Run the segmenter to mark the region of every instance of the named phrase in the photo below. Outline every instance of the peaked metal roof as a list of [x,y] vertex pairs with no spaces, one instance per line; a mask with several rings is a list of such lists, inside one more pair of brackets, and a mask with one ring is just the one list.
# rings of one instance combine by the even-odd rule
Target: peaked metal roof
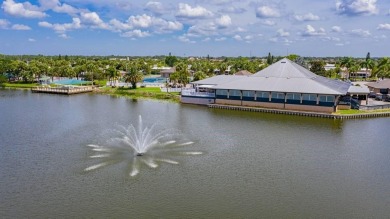
[[231,80],[219,80],[215,77],[207,79],[206,80],[212,80],[215,89],[227,89],[244,90],[265,91],[280,92],[301,93],[322,94],[343,95],[347,94],[348,90],[351,85],[348,83],[319,76],[313,73],[301,66],[285,58],[264,69],[251,76],[244,77],[240,76]]

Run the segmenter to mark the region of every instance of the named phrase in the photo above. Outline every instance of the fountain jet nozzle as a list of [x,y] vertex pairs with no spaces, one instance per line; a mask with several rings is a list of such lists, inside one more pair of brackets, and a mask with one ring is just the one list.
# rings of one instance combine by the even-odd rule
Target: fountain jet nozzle
[[137,153],[136,156],[143,156],[145,154],[143,153]]

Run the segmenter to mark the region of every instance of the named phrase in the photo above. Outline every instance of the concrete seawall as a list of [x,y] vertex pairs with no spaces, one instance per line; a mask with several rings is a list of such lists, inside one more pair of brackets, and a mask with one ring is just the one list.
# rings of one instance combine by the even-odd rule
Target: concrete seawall
[[316,117],[322,118],[337,119],[356,119],[365,118],[386,117],[390,117],[390,112],[376,113],[363,114],[341,115],[333,114],[321,113],[311,112],[293,111],[289,110],[271,109],[262,108],[250,107],[234,106],[228,105],[212,104],[208,104],[208,108],[223,109],[231,110],[244,111],[256,112],[269,113],[278,114],[295,115],[299,116]]

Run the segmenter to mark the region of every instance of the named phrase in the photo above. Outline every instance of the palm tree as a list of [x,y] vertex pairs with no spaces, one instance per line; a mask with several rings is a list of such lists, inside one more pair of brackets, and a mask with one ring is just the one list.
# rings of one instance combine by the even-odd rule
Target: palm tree
[[87,75],[88,73],[91,75],[92,87],[94,83],[93,79],[94,77],[94,73],[97,69],[97,66],[92,62],[88,62],[85,67]]
[[375,63],[372,59],[368,58],[366,60],[360,63],[360,67],[361,67],[366,69],[366,75],[368,75],[368,71],[373,69],[375,65]]
[[136,89],[137,87],[136,85],[137,83],[142,81],[143,79],[143,74],[141,74],[135,66],[131,66],[133,67],[130,67],[128,72],[126,73],[125,78],[125,82],[127,83],[131,83],[133,89]]
[[346,69],[346,79],[349,79],[349,72],[351,67],[353,66],[355,61],[354,61],[352,57],[343,57],[345,58],[341,59],[340,63],[340,67],[345,67]]
[[106,73],[107,75],[111,86],[113,86],[119,75],[119,73],[117,69],[113,66],[111,66],[107,69]]
[[390,59],[387,57],[383,57],[385,58],[380,59],[378,64],[377,71],[377,76],[382,78],[383,79],[385,77],[390,77]]

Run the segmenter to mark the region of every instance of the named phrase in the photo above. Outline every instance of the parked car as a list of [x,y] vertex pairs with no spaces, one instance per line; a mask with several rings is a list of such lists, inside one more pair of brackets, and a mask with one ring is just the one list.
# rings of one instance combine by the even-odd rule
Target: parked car
[[390,94],[386,94],[384,95],[383,96],[383,101],[390,102]]
[[383,95],[379,93],[377,93],[375,99],[375,100],[380,101],[384,100],[383,99]]
[[376,93],[374,92],[370,92],[368,95],[369,98],[375,98],[376,97]]

